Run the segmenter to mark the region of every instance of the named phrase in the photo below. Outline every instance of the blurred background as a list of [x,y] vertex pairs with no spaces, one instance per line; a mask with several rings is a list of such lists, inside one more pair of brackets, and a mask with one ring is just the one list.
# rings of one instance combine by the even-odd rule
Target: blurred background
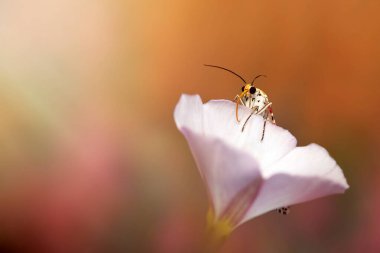
[[380,161],[376,158],[380,149],[379,121],[380,71],[380,1],[282,1],[278,0],[225,2],[215,1],[176,1],[34,0],[1,0],[0,5],[0,252],[74,253],[79,252],[155,252],[159,253],[196,252],[204,228],[207,205],[206,192],[186,142],[175,126],[173,119],[174,106],[182,93],[200,94],[204,101],[221,98],[231,99],[241,90],[240,80],[224,71],[203,67],[204,63],[219,65],[232,69],[250,81],[257,74],[266,74],[268,78],[258,79],[256,85],[270,96],[278,125],[291,130],[301,146],[314,142],[326,147],[342,168],[351,187],[346,193],[294,206],[291,215],[284,217],[274,213],[265,214],[239,227],[224,245],[222,252],[380,252]]

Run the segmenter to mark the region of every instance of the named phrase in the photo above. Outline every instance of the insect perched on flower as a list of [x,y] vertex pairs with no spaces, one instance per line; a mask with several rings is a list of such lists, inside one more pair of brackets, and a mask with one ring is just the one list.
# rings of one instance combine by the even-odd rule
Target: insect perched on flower
[[[199,95],[182,95],[174,111],[174,118],[177,126],[186,139],[188,143],[201,177],[204,181],[209,201],[209,211],[207,217],[207,228],[211,235],[210,244],[220,243],[231,234],[233,230],[242,224],[260,215],[280,207],[293,205],[332,194],[342,193],[349,188],[342,170],[326,149],[314,143],[304,146],[297,146],[297,140],[289,131],[274,124],[267,124],[266,135],[264,141],[260,141],[261,135],[261,127],[264,121],[263,117],[253,114],[245,131],[241,132],[241,127],[234,121],[235,111],[235,103],[228,100],[213,100],[203,103]],[[245,118],[249,116],[252,111],[243,105],[238,112]]]
[[[269,120],[274,124],[276,124],[273,112],[272,106],[272,102],[269,101],[267,94],[260,89],[254,86],[254,81],[261,76],[266,77],[265,75],[258,75],[253,79],[251,83],[247,83],[241,76],[233,71],[223,67],[212,65],[205,64],[205,66],[218,68],[229,72],[240,78],[245,84],[242,88],[242,92],[238,95],[235,96],[234,100],[236,103],[236,111],[235,113],[237,122],[240,122],[238,115],[238,111],[239,103],[251,109],[251,113],[247,118],[244,123],[241,131],[243,132],[246,125],[248,121],[252,116],[254,114],[262,116],[264,118],[263,129],[261,139],[263,142],[265,132],[266,124]],[[288,207],[277,208],[278,213],[286,215],[290,212],[290,208]]]
[[205,64],[205,66],[218,68],[229,72],[240,78],[245,84],[242,88],[242,92],[238,95],[235,96],[234,100],[236,103],[236,118],[237,122],[240,122],[238,115],[238,109],[239,103],[251,109],[251,114],[248,116],[243,125],[242,130],[243,131],[248,121],[251,117],[254,114],[262,116],[264,119],[263,131],[262,134],[261,141],[263,141],[265,132],[266,122],[270,120],[274,124],[276,124],[272,108],[272,102],[269,101],[267,94],[260,89],[254,86],[254,81],[261,76],[266,77],[265,75],[259,75],[255,77],[251,83],[247,83],[244,78],[239,75],[233,71],[223,67],[212,65]]

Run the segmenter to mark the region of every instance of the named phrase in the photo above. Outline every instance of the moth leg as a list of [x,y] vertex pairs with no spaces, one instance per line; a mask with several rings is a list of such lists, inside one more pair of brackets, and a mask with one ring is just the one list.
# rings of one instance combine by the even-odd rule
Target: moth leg
[[266,108],[270,108],[272,104],[272,102],[270,102],[266,104],[261,110],[256,113],[259,114],[260,114],[266,110],[268,109]]
[[[258,111],[256,107],[255,110],[253,110],[246,120],[244,124],[243,123],[242,132],[243,132],[246,125],[248,121],[252,116],[254,114],[258,114],[258,115],[267,110],[272,104],[272,102],[271,102],[267,104],[259,111]],[[265,119],[264,123],[264,127],[262,136],[261,141],[263,140],[264,136],[265,127],[267,118],[267,116],[263,118]]]
[[237,101],[235,100],[239,99],[241,104],[244,104],[240,96],[238,95],[236,95],[233,101]]
[[257,108],[253,109],[255,110],[252,110],[250,114],[247,118],[244,123],[241,131],[243,132],[246,125],[248,121],[252,116],[253,114],[257,114]]
[[266,124],[268,120],[268,113],[265,113],[264,118],[263,128],[261,140],[260,139],[261,143],[263,141],[266,127]]
[[243,132],[246,125],[248,121],[254,113],[253,110],[251,113],[247,118],[244,123],[241,131]]
[[234,99],[234,100],[236,103],[236,109],[235,114],[237,122],[239,123],[240,121],[238,117],[239,102],[239,100],[241,104],[244,104],[241,98],[241,95],[236,95]]
[[[263,141],[266,127],[266,125],[267,121],[270,113],[273,118],[273,114],[271,108],[272,103],[270,102],[264,106],[258,113],[259,114],[263,112],[265,112],[263,116],[264,119],[263,128],[262,136],[260,141],[262,142]],[[269,113],[267,112],[268,110],[269,112]]]

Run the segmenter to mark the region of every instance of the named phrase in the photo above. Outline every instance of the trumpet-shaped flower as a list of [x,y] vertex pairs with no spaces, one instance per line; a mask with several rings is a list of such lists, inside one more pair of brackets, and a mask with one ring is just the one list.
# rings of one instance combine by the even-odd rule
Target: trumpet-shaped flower
[[[209,225],[219,227],[220,233],[226,235],[239,225],[255,217],[275,209],[307,201],[332,194],[342,193],[349,187],[340,168],[324,148],[316,144],[312,144],[302,147],[297,147],[295,137],[286,130],[269,122],[266,126],[264,139],[261,141],[264,119],[260,116],[252,116],[242,133],[242,123],[237,123],[235,119],[235,106],[233,102],[225,100],[213,100],[207,103],[203,104],[199,96],[183,95],[175,108],[174,116],[176,124],[187,140],[202,178],[206,185],[210,203],[210,212],[208,218]],[[244,120],[251,113],[248,108],[241,106],[238,113]]]

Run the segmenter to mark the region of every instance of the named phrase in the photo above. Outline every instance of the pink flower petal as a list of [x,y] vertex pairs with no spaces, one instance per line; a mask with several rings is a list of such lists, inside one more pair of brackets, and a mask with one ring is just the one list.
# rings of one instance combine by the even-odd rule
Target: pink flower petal
[[203,106],[200,96],[198,95],[191,96],[187,95],[182,95],[175,109],[174,116],[175,121],[177,126],[180,130],[184,127],[191,129],[195,132],[199,133],[203,133],[203,110],[202,106]]
[[218,217],[222,216],[224,212],[228,211],[229,205],[239,193],[244,195],[245,190],[248,185],[253,186],[249,190],[248,196],[242,196],[246,201],[243,208],[245,209],[244,214],[249,208],[255,199],[262,182],[262,178],[256,160],[248,153],[227,145],[221,140],[214,138],[205,137],[193,132],[187,128],[181,129],[189,144],[197,165],[204,180],[207,186],[210,197],[215,214]]
[[242,222],[279,207],[295,204],[332,194],[343,193],[349,187],[341,169],[329,155],[327,151],[322,147],[316,144],[311,144],[304,147],[297,147],[276,163],[266,169],[264,174],[265,182],[252,207],[247,214]]
[[[211,117],[203,117],[208,119],[201,122],[202,116],[201,106],[203,106],[200,100],[199,96],[182,96],[180,101],[175,111],[175,118],[177,125],[186,138],[189,144],[198,168],[207,186],[211,201],[214,209],[215,215],[219,217],[228,208],[228,204],[241,192],[250,184],[255,186],[253,192],[248,193],[251,196],[244,196],[251,199],[250,206],[256,196],[257,191],[262,181],[258,164],[254,157],[250,153],[245,150],[239,149],[233,145],[229,145],[221,139],[216,137],[219,133],[215,130],[214,134],[210,134],[210,127],[205,127],[205,123],[209,123],[213,121],[213,114],[205,114]],[[225,102],[221,102],[220,105],[223,106]],[[234,118],[229,119],[234,123]],[[248,211],[249,205],[246,208]]]
[[315,144],[304,147],[296,147],[296,139],[287,130],[267,122],[264,139],[261,141],[264,120],[261,116],[253,115],[246,125],[245,130],[241,131],[243,124],[252,111],[244,106],[239,106],[239,116],[241,121],[238,123],[235,118],[235,105],[232,101],[220,100],[213,100],[203,105],[199,96],[183,95],[176,107],[174,115],[177,126],[187,139],[201,175],[206,184],[214,213],[217,219],[227,218],[234,227],[261,214],[280,207],[295,204],[331,194],[344,192],[348,187],[346,180],[341,170],[325,149]]

